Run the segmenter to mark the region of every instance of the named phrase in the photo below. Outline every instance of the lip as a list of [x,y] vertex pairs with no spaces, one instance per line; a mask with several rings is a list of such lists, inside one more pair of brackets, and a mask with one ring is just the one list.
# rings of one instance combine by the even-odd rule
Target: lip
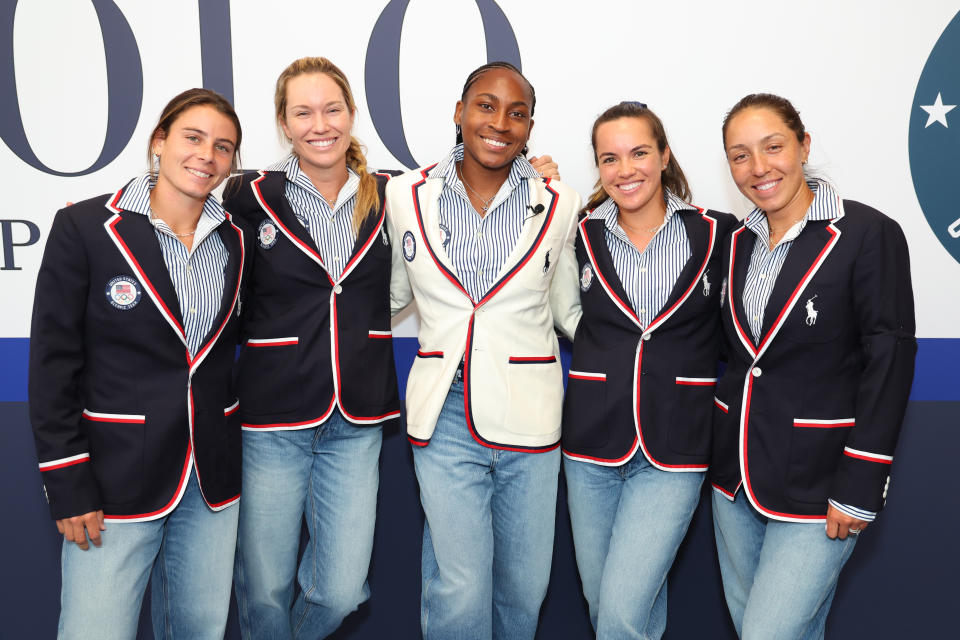
[[[191,167],[184,167],[187,172],[193,177],[199,180],[208,180],[214,177],[212,173]],[[202,174],[204,175],[197,175]]]
[[622,183],[615,185],[618,190],[619,191],[624,194],[631,194],[637,192],[642,186],[644,182],[643,180],[633,180],[629,182]]
[[510,148],[511,144],[507,141],[486,136],[480,136],[480,139],[485,148],[495,152],[503,152]]
[[306,143],[310,148],[321,151],[325,151],[334,147],[339,138],[340,137],[334,137],[330,138],[322,138],[305,140]]
[[782,177],[777,179],[768,180],[752,185],[751,184],[751,189],[756,193],[763,195],[769,194],[775,191],[782,181]]

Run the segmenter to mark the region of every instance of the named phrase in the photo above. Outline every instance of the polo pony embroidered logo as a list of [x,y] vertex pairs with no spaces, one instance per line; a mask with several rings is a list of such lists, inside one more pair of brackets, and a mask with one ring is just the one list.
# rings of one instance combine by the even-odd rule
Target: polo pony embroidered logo
[[705,297],[709,297],[711,289],[711,283],[708,277],[710,271],[706,271],[703,276],[702,280],[703,288],[703,294]]
[[727,278],[723,278],[721,285],[721,288],[719,296],[720,298],[720,303],[721,309],[724,305],[727,285]]
[[545,259],[543,268],[542,270],[544,274],[548,273],[551,264],[550,261],[550,251],[552,250],[548,250],[545,255]]
[[808,326],[812,326],[816,324],[817,319],[818,315],[818,311],[814,307],[813,300],[818,296],[815,295],[806,301],[806,310],[807,314],[806,323]]

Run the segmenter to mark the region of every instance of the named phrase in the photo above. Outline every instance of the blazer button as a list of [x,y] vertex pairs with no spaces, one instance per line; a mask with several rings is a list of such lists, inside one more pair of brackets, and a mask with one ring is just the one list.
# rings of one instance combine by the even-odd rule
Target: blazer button
[[760,377],[762,374],[762,369],[758,367],[754,367],[751,372],[754,377]]
[[642,336],[642,340],[647,341],[651,338],[651,334],[645,334]]
[[340,294],[342,291],[342,286],[338,284],[333,289],[333,290],[335,294]]

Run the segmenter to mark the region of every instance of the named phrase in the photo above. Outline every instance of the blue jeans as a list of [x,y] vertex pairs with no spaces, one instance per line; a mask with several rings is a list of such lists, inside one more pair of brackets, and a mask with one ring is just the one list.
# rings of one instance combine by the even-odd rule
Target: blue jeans
[[667,618],[667,576],[699,501],[704,472],[667,472],[654,467],[639,451],[631,460],[619,467],[603,466],[564,458],[567,495],[578,567],[593,626],[599,638],[660,638],[665,631]]
[[769,519],[757,512],[741,492],[733,502],[713,491],[714,526],[725,596],[738,636],[746,640],[810,640],[823,638],[826,620],[835,592],[839,574],[854,548],[858,536],[852,535],[843,540],[827,538],[824,523],[793,523]]
[[[240,521],[235,580],[241,634],[244,639],[324,638],[338,628],[344,618],[369,597],[367,578],[372,551],[377,498],[382,427],[359,427],[350,423],[336,410],[326,422],[311,429],[261,432],[246,430],[243,434],[243,497],[240,504]],[[304,516],[310,538],[297,570],[297,560]],[[293,602],[295,573],[302,591]]]
[[489,448],[474,440],[465,421],[462,383],[452,385],[429,445],[412,448],[425,519],[422,555],[421,627],[425,640],[532,639],[535,635],[540,608],[548,587],[552,558],[560,455],[559,448],[546,453],[522,453]]
[[142,601],[148,579],[152,576],[152,614],[154,635],[157,640],[186,638],[202,640],[223,638],[229,608],[231,579],[239,509],[236,504],[218,512],[212,511],[203,500],[193,472],[178,507],[165,517],[147,522],[109,522],[102,534],[102,546],[81,550],[73,543],[64,542],[62,552],[62,591],[58,638],[73,640],[127,640],[136,637]]

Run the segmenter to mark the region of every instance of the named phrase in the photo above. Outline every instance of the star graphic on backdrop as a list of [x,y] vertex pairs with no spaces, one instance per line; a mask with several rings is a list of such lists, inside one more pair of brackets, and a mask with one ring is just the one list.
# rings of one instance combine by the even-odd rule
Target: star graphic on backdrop
[[929,115],[925,127],[926,128],[935,122],[940,122],[946,129],[948,126],[946,118],[946,114],[955,108],[957,105],[944,105],[939,91],[937,97],[933,105],[921,106]]

